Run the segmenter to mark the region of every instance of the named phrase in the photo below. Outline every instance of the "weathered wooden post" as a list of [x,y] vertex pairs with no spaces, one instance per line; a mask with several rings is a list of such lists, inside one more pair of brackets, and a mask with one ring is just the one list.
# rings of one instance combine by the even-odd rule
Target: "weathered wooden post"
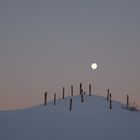
[[84,102],[83,95],[83,90],[81,90],[81,102],[83,103]]
[[80,94],[81,96],[82,84],[82,83],[80,83]]
[[129,95],[127,95],[127,107],[129,107]]
[[107,102],[109,99],[110,90],[108,89],[107,89]]
[[45,92],[44,97],[44,104],[46,107],[47,103],[47,92]]
[[89,96],[91,96],[91,84],[89,84]]
[[56,105],[56,92],[54,95],[54,105]]
[[71,96],[73,96],[73,86],[71,86]]
[[63,93],[62,97],[64,100],[65,96],[65,87],[63,87],[63,91],[62,95]]
[[110,101],[109,99],[110,103],[110,109],[112,109],[112,104],[111,93],[109,94],[110,96]]
[[72,108],[72,97],[70,100],[70,104],[69,109],[71,112]]

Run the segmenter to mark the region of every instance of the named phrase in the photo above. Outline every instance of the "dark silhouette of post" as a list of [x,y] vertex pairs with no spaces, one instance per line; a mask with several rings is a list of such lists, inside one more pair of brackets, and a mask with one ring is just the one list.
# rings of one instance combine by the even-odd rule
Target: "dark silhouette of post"
[[71,96],[73,96],[73,86],[71,86]]
[[86,91],[84,91],[84,95],[86,95]]
[[110,109],[112,109],[112,104],[111,93],[109,94],[110,98],[109,102],[110,104]]
[[72,97],[70,100],[70,104],[69,109],[71,112],[72,108]]
[[111,100],[112,96],[110,92],[109,96],[109,100]]
[[81,96],[82,84],[82,83],[80,83],[80,94]]
[[63,91],[62,95],[63,93],[62,97],[64,100],[65,96],[65,88],[63,86]]
[[56,105],[56,92],[54,95],[54,105]]
[[127,107],[129,107],[129,95],[127,95]]
[[89,84],[89,96],[91,96],[91,84]]
[[81,102],[83,103],[84,102],[83,95],[83,90],[81,90]]
[[110,100],[110,109],[112,109],[112,100]]
[[110,91],[111,90],[107,89],[107,102],[109,99],[110,94],[109,96],[110,92]]
[[46,107],[47,103],[47,92],[45,92],[44,95],[44,104]]

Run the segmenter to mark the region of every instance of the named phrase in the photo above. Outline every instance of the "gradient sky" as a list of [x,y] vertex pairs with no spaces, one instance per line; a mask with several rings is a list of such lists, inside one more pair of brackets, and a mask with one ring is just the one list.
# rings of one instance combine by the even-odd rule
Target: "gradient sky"
[[[129,94],[132,102],[136,102],[140,106],[140,30],[140,0],[1,0],[0,3],[0,109],[14,109],[27,107],[39,104],[43,102],[44,92],[48,91],[50,101],[55,92],[60,96],[62,92],[62,86],[66,86],[67,95],[70,95],[70,85],[73,84],[75,92],[78,93],[79,87],[79,83],[83,82],[86,91],[90,82],[94,87],[94,94],[105,96],[107,88],[110,88],[113,98],[114,99],[125,103],[126,94]],[[98,65],[98,70],[91,70],[90,66],[92,62],[96,62]]]

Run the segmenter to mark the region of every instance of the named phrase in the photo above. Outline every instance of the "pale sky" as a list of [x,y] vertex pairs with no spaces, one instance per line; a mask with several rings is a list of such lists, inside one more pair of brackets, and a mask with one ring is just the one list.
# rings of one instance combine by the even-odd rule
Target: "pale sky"
[[[140,91],[139,87],[140,83],[140,6],[140,0],[1,0],[0,3],[0,109],[14,109],[28,107],[43,103],[44,92],[48,91],[50,101],[55,91],[60,98],[63,86],[66,86],[67,95],[70,95],[70,85],[73,84],[75,94],[79,94],[79,83],[83,82],[86,91],[90,82],[94,87],[94,94],[106,96],[106,89],[110,88],[114,100],[117,100],[125,103],[126,94],[130,95],[131,102],[135,102],[140,105]],[[94,62],[98,63],[98,69],[94,70],[91,70],[90,65]]]

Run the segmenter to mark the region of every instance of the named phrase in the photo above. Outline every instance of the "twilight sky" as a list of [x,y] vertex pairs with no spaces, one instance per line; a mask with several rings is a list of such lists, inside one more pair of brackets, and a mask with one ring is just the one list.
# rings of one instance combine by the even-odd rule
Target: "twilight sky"
[[[52,100],[52,97],[55,92],[61,96],[62,90],[62,86],[66,86],[67,95],[70,95],[70,85],[73,84],[75,88],[74,91],[78,95],[79,83],[83,82],[86,91],[90,82],[94,87],[94,94],[105,96],[107,88],[110,88],[114,100],[118,100],[125,103],[125,95],[129,94],[132,102],[136,102],[140,106],[140,37],[140,0],[1,0],[0,3],[0,109],[14,109],[27,107],[43,103],[44,93],[47,90],[49,94],[49,99]],[[90,66],[92,62],[96,62],[98,65],[98,70],[91,70]]]

